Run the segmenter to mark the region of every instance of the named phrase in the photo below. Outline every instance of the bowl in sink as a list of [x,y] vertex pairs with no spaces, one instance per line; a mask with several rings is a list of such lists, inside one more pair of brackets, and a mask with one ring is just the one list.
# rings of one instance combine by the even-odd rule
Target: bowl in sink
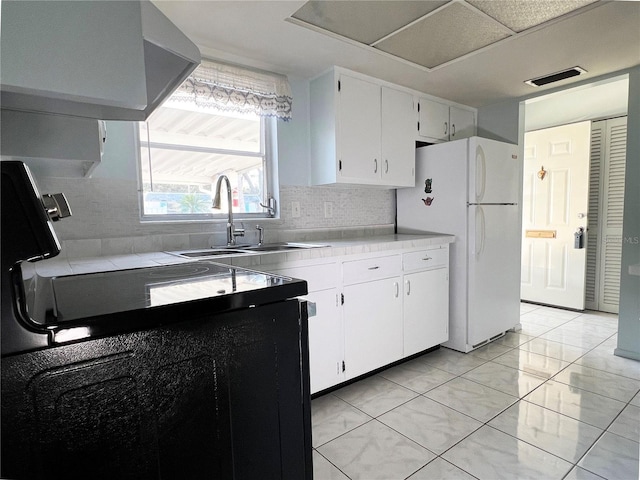
[[170,253],[186,258],[208,258],[212,257],[245,254],[267,253],[272,252],[278,252],[326,247],[328,245],[282,242],[284,243],[275,243],[259,245],[239,245],[227,247],[215,247],[208,249],[173,252]]
[[238,254],[244,254],[248,253],[247,251],[238,249],[226,248],[210,248],[212,249],[198,250],[187,251],[173,252],[169,252],[182,257],[191,258],[205,258],[219,256],[226,256]]
[[317,248],[326,247],[327,245],[310,244],[298,243],[291,243],[287,242],[285,243],[277,243],[258,245],[246,247],[242,247],[244,251],[253,252],[269,252],[284,251]]

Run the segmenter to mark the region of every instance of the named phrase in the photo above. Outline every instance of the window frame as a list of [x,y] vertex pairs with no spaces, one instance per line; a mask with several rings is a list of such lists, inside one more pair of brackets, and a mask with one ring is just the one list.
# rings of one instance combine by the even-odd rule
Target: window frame
[[[266,208],[263,212],[233,212],[234,221],[268,221],[280,219],[277,151],[277,118],[269,116],[260,116],[261,130],[261,152],[250,152],[183,145],[182,146],[148,141],[141,138],[140,131],[140,124],[145,122],[134,122],[136,169],[138,180],[138,190],[139,214],[141,223],[226,223],[228,216],[228,211],[225,207],[216,213],[212,208],[211,213],[187,214],[144,214],[144,186],[141,160],[141,149],[146,148],[163,148],[168,150],[236,154],[244,156],[263,157],[263,168],[265,197],[263,201],[268,204],[270,198],[275,199],[275,213],[271,216]],[[227,193],[223,191],[223,195]]]

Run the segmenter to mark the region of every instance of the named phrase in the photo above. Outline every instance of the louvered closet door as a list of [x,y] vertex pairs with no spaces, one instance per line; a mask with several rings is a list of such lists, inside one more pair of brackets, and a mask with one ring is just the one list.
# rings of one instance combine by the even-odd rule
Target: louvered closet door
[[591,169],[592,173],[590,185],[589,226],[587,257],[587,290],[586,294],[587,308],[614,313],[618,313],[622,241],[626,152],[627,121],[626,117],[593,122],[591,146]]
[[605,121],[592,122],[591,133],[590,154],[589,194],[587,239],[586,246],[586,257],[585,308],[592,310],[598,310],[600,284],[599,263],[599,256],[600,248],[599,243],[600,199],[603,182],[602,168],[604,153]]

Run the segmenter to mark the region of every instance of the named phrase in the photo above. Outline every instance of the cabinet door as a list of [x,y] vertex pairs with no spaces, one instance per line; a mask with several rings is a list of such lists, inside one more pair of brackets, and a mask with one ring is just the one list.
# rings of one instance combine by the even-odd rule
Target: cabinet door
[[419,136],[439,140],[448,141],[450,128],[449,119],[449,107],[448,105],[424,99],[420,99],[419,106]]
[[308,323],[309,327],[308,335],[311,393],[315,393],[340,383],[344,380],[344,374],[342,370],[342,362],[344,358],[344,335],[340,305],[338,301],[338,267],[335,262],[315,265],[297,266],[275,269],[269,267],[269,271],[277,274],[306,280],[308,284],[309,295],[300,298],[316,303],[316,315],[309,317]]
[[372,83],[344,75],[340,75],[339,106],[337,147],[339,160],[339,181],[348,183],[353,182],[376,184],[380,181],[381,170],[380,147],[380,86]]
[[415,150],[414,133],[415,129],[414,118],[414,107],[413,96],[408,93],[382,86],[381,123],[382,183],[391,186],[415,186]]
[[345,379],[342,369],[342,361],[344,357],[344,335],[336,288],[312,293],[302,298],[316,304],[316,315],[309,318],[309,354],[311,393],[315,393],[340,383]]
[[451,106],[450,109],[450,122],[451,126],[450,131],[450,139],[452,140],[471,137],[475,135],[475,129],[474,112],[467,110]]
[[402,301],[400,276],[387,279],[351,285],[344,288],[345,361],[346,367],[346,379],[353,378],[398,360],[402,357],[403,349],[402,326]]
[[413,273],[404,276],[404,356],[408,356],[440,344],[448,340],[449,309],[449,284],[447,267],[433,270]]

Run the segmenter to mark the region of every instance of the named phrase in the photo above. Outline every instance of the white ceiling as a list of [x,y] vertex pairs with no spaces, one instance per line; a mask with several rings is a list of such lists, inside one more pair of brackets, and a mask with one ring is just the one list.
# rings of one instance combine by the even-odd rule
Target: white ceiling
[[[401,85],[464,104],[477,107],[509,98],[527,96],[552,88],[626,69],[640,64],[640,1],[599,1],[579,8],[573,12],[533,27],[510,16],[511,31],[501,40],[467,54],[451,45],[451,38],[427,38],[411,42],[412,51],[419,54],[421,43],[433,50],[433,44],[443,41],[442,50],[452,50],[454,54],[437,57],[428,68],[397,57],[379,49],[333,33],[327,34],[292,21],[290,17],[305,5],[305,1],[245,0],[223,1],[153,0],[157,7],[199,46],[204,57],[243,64],[301,78],[312,78],[335,64]],[[495,5],[505,5],[504,9],[493,9],[492,15],[509,17],[517,3],[535,5],[538,10],[561,10],[569,4],[579,7],[586,3],[573,0],[518,0],[488,2],[475,0],[429,1],[395,1],[390,2],[397,11],[434,7],[462,13],[452,16],[465,21],[457,27],[460,35],[451,37],[458,42],[471,38],[468,12],[484,8],[485,13]],[[528,79],[545,75],[578,65],[587,70],[587,74],[537,89],[522,83]],[[369,17],[357,14],[358,0],[335,2],[347,13],[340,13],[352,21],[354,35],[367,35],[369,24],[373,33],[375,26]],[[400,52],[391,41],[380,45],[396,54]],[[433,29],[422,29],[424,34],[433,33]],[[350,12],[346,5],[355,8],[356,13]]]

